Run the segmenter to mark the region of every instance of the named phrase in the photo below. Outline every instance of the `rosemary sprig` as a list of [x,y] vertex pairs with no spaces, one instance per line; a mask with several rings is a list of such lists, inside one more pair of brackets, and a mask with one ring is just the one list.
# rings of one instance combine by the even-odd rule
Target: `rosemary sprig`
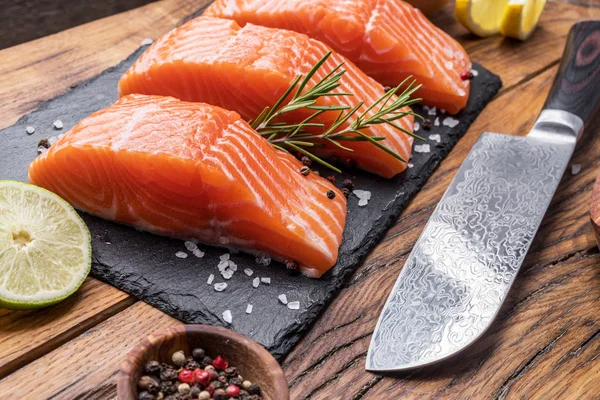
[[[316,104],[319,98],[326,97],[353,96],[352,93],[334,92],[340,85],[340,81],[345,73],[343,63],[338,65],[314,85],[308,88],[308,83],[332,53],[328,51],[313,67],[306,76],[298,76],[275,104],[271,107],[267,107],[249,124],[275,147],[284,151],[296,151],[337,172],[341,171],[316,155],[310,149],[320,147],[326,143],[330,143],[346,151],[353,152],[351,148],[344,146],[342,142],[365,141],[370,143],[403,162],[408,162],[381,142],[385,137],[372,137],[361,131],[374,125],[387,124],[400,131],[421,140],[425,140],[402,127],[395,122],[408,115],[423,118],[411,111],[398,111],[422,100],[410,98],[421,85],[416,85],[414,80],[408,84],[410,77],[384,94],[363,112],[357,115],[359,109],[364,105],[363,101],[352,107],[337,104],[326,106]],[[312,110],[311,114],[299,123],[282,123],[286,114],[299,109]],[[319,117],[327,111],[338,111],[337,117],[330,126],[324,126]],[[319,129],[323,131],[317,134],[308,132],[307,128],[313,130]],[[407,87],[396,97],[402,86]],[[284,104],[289,97],[288,103]]]

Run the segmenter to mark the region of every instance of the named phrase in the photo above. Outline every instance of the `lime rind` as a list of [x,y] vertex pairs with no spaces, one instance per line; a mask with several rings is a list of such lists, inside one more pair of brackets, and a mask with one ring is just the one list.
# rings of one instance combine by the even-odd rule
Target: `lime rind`
[[[44,307],[60,302],[74,293],[83,283],[91,268],[91,235],[85,223],[72,206],[55,194],[43,188],[15,181],[0,181],[0,308],[19,309],[30,309]],[[21,231],[26,239],[27,245],[20,249],[16,244],[20,239]]]

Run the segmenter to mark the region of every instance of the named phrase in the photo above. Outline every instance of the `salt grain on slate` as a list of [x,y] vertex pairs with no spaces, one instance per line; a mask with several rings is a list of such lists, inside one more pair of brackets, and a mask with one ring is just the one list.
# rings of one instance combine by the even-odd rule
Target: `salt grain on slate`
[[281,294],[278,296],[278,300],[279,299],[281,303],[286,304],[288,304],[287,296],[285,294]]
[[253,270],[249,269],[251,268],[246,268],[245,270],[244,268],[244,273],[248,276],[252,276],[253,274]]
[[232,271],[233,270],[227,269],[223,271],[222,270],[221,275],[222,275],[224,279],[229,280],[233,276],[234,272]]
[[214,280],[214,274],[210,274],[208,278],[207,283],[209,285],[211,285]]
[[574,175],[578,174],[581,170],[581,164],[573,164],[571,170],[572,175]]
[[434,122],[434,126],[440,126],[440,122],[439,117],[436,117],[435,121]]
[[61,120],[58,120],[54,121],[53,125],[55,129],[61,129],[63,128],[63,124]]
[[144,46],[149,45],[153,43],[153,40],[149,38],[146,38],[141,41],[140,46]]
[[184,259],[188,257],[188,254],[182,251],[180,251],[176,253],[175,256],[179,258]]
[[220,292],[226,289],[227,285],[227,283],[222,282],[220,283],[216,283],[214,286],[214,290]]
[[260,278],[260,280],[262,283],[269,284],[271,283],[271,279],[268,277],[264,277]]
[[53,137],[48,138],[48,141],[50,145],[51,145],[56,142],[58,138],[55,136],[51,136]]
[[353,191],[353,192],[359,199],[358,205],[359,207],[363,207],[367,205],[369,200],[371,199],[371,193],[370,191],[358,190],[358,189]]
[[418,121],[415,121],[414,124],[414,129],[413,127],[414,132],[416,132],[420,129],[420,125]]
[[417,153],[429,153],[430,151],[430,145],[428,144],[419,144],[414,146],[414,151]]
[[407,166],[408,168],[412,168],[415,166],[411,163],[408,163]]
[[223,320],[228,323],[231,323],[232,321],[232,315],[230,310],[225,310],[223,313]]
[[442,124],[451,128],[453,128],[459,124],[459,120],[455,119],[451,117],[447,117],[443,120]]
[[31,126],[27,126],[26,129],[26,133],[30,135],[34,133],[35,131],[35,127]]
[[247,304],[246,311],[247,315],[248,314],[252,313],[253,307],[253,305],[251,304]]
[[222,272],[229,266],[229,261],[227,260],[222,260],[224,261],[220,261],[220,263],[218,265],[218,269],[221,273]]
[[252,283],[253,287],[256,288],[259,286],[260,282],[260,278],[256,277],[256,279],[255,277]]
[[438,134],[433,134],[428,136],[430,140],[438,142],[438,143],[441,142],[441,136]]
[[202,258],[205,254],[204,252],[197,248],[194,250],[193,251],[193,255],[197,257],[198,258]]
[[221,261],[226,261],[230,259],[230,254],[228,253],[221,255],[220,258]]
[[436,111],[436,107],[433,107],[428,110],[428,115],[432,116],[435,115],[436,115],[437,109]]
[[229,267],[233,272],[237,271],[237,264],[235,262],[231,261],[229,261]]
[[190,241],[186,241],[185,240],[184,245],[188,251],[192,252],[198,248],[196,244]]
[[472,75],[476,77],[477,75],[478,77],[478,71],[474,69],[471,70]]
[[300,308],[300,304],[299,301],[292,301],[287,304],[288,308],[294,310],[298,310]]

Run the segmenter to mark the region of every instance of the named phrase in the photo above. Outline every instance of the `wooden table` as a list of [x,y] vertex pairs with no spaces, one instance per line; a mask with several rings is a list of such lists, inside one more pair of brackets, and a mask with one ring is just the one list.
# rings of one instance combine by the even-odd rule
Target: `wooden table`
[[[435,206],[476,139],[485,129],[523,135],[532,126],[556,72],[569,27],[580,18],[600,18],[599,0],[571,0],[572,4],[549,2],[537,32],[526,44],[497,37],[476,40],[454,21],[450,7],[435,18],[435,22],[460,40],[474,60],[502,76],[504,87],[401,216],[380,245],[371,254],[311,330],[283,362],[293,399],[501,398],[600,398],[600,257],[589,222],[588,208],[592,186],[600,165],[600,140],[594,137],[600,130],[593,124],[585,134],[571,163],[582,165],[580,174],[566,173],[508,299],[489,332],[468,351],[440,365],[391,378],[364,372],[365,356],[377,316],[411,248]],[[0,399],[110,399],[115,397],[115,377],[121,359],[136,342],[152,332],[180,322],[110,286],[90,277],[75,296],[48,309],[28,312],[0,311]],[[205,1],[164,0],[28,43],[0,51],[0,127],[8,126],[43,102],[127,57],[145,37],[155,38],[176,25]]]

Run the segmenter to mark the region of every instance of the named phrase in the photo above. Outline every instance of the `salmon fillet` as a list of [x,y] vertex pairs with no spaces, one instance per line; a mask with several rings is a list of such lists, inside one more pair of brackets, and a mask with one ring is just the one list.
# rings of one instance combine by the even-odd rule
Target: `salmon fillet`
[[[245,120],[255,119],[265,107],[274,105],[298,76],[307,74],[311,69],[331,48],[305,35],[290,31],[268,28],[249,24],[242,28],[233,20],[200,17],[189,21],[165,35],[148,48],[123,76],[119,83],[120,95],[135,93],[172,96],[187,101],[199,101],[219,106],[239,113]],[[343,104],[352,107],[364,101],[359,113],[363,111],[385,93],[383,86],[367,76],[346,59],[338,54],[332,54],[311,80],[308,87],[314,84],[342,62],[347,73],[343,77],[338,92],[352,92],[355,96],[321,98],[319,105]],[[322,156],[336,155],[343,160],[351,160],[364,169],[389,178],[403,171],[407,164],[367,142],[343,142],[355,152],[349,152],[332,145],[319,150]],[[371,136],[385,137],[383,143],[406,160],[411,157],[412,137],[388,125],[373,125],[362,131]],[[286,115],[286,122],[298,122],[304,120],[312,111],[304,109]],[[412,133],[414,117],[410,115],[396,121],[406,130]],[[320,116],[321,121],[330,126],[339,114],[331,111]],[[375,108],[368,115],[375,113]]]
[[[79,209],[102,218],[126,224],[161,235],[186,239],[194,238],[204,243],[255,252],[264,251],[279,259],[297,261],[306,275],[318,277],[335,264],[345,223],[346,200],[343,194],[326,180],[314,174],[304,176],[298,172],[302,164],[289,154],[276,150],[235,113],[208,104],[183,102],[169,97],[130,95],[82,120],[28,166],[30,183],[52,190]],[[334,190],[335,198],[329,199],[326,193]]]
[[471,63],[467,54],[460,44],[429,21],[420,11],[409,4],[399,0],[364,0],[342,1],[320,0],[217,0],[204,12],[205,16],[235,19],[240,25],[251,23],[265,26],[292,30],[306,34],[323,42],[351,60],[368,75],[384,85],[396,86],[411,74],[423,87],[417,94],[423,98],[423,103],[444,109],[453,114],[465,108],[469,94],[469,81],[461,79],[461,74],[471,72]]

